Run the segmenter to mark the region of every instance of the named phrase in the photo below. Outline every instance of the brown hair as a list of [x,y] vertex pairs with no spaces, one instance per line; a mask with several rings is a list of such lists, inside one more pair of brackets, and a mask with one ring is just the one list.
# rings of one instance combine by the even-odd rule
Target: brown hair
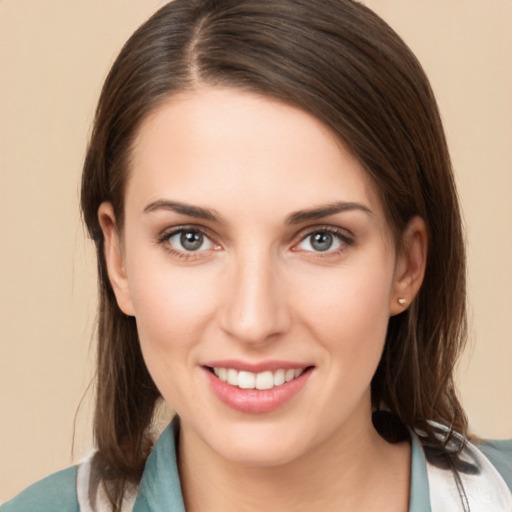
[[160,395],[145,366],[139,345],[135,320],[121,313],[109,282],[103,254],[103,238],[96,213],[103,200],[112,202],[119,230],[123,225],[123,194],[129,171],[131,145],[142,121],[172,94],[204,84],[232,87],[260,94],[303,108],[324,122],[342,139],[364,166],[380,192],[397,244],[408,221],[417,214],[426,221],[429,241],[425,280],[417,297],[405,312],[391,318],[383,357],[371,384],[374,405],[384,404],[408,427],[424,430],[431,442],[438,443],[428,419],[437,421],[466,435],[467,421],[454,389],[453,366],[465,342],[465,261],[460,214],[448,151],[434,95],[419,63],[400,37],[372,11],[351,0],[175,0],[158,11],[130,37],[114,64],[103,87],[83,171],[81,205],[85,222],[97,248],[100,293],[98,341],[97,399],[94,425],[99,473],[118,509],[126,483],[139,481],[150,447],[146,432]]

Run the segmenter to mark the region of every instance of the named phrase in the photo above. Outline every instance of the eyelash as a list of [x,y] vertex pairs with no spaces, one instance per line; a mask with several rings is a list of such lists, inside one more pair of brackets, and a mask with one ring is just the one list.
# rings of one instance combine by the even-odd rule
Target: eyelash
[[[329,226],[317,226],[305,233],[301,236],[299,241],[292,246],[292,252],[300,252],[297,246],[306,241],[310,237],[317,234],[331,235],[339,241],[340,246],[333,250],[328,249],[324,252],[320,251],[304,251],[314,258],[329,258],[340,254],[348,247],[355,245],[355,240],[344,231]],[[188,232],[201,235],[216,247],[212,250],[218,250],[219,245],[214,242],[212,238],[203,227],[189,226],[182,226],[178,228],[173,228],[162,233],[157,239],[157,243],[163,246],[171,255],[184,261],[194,261],[202,256],[200,255],[208,250],[192,251],[185,251],[174,249],[168,241],[174,236]]]
[[304,251],[311,254],[311,257],[318,258],[324,258],[335,257],[346,250],[346,248],[355,245],[355,239],[351,236],[347,235],[346,231],[326,226],[316,226],[301,236],[300,241],[293,246],[292,250],[299,251],[296,247],[314,235],[319,234],[330,235],[339,240],[340,246],[333,250],[328,249],[325,251]]
[[183,261],[194,261],[200,257],[201,253],[205,252],[204,250],[200,251],[185,251],[174,249],[168,241],[174,236],[185,233],[195,233],[202,236],[212,244],[217,247],[218,246],[204,228],[193,226],[182,226],[178,228],[173,228],[162,233],[157,240],[158,244],[162,245],[166,251],[170,253],[173,256]]

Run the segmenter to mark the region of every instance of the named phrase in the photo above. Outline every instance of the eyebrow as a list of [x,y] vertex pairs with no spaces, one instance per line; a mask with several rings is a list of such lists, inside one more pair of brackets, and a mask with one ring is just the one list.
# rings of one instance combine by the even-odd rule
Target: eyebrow
[[[360,203],[340,201],[305,210],[299,210],[288,215],[285,220],[285,224],[290,225],[298,224],[307,221],[320,219],[332,215],[348,211],[361,211],[369,215],[373,215],[373,212],[366,206]],[[144,209],[144,213],[150,213],[157,210],[164,210],[173,211],[180,214],[195,218],[206,220],[213,222],[224,224],[224,220],[216,211],[175,201],[161,199],[149,203]]]
[[312,220],[317,220],[332,215],[348,211],[361,211],[369,215],[373,215],[373,212],[366,206],[360,203],[354,202],[347,202],[341,201],[339,202],[331,203],[326,205],[306,210],[301,210],[288,215],[285,221],[286,224],[297,224]]
[[208,209],[196,206],[188,205],[187,204],[168,200],[156,200],[147,205],[144,209],[144,213],[150,213],[157,210],[166,210],[171,211],[191,217],[210,221],[220,223],[224,223],[224,220],[213,210]]

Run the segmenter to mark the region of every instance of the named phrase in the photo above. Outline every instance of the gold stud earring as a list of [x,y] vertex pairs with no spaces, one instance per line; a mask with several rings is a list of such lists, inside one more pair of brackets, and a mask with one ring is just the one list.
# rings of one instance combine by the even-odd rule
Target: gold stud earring
[[397,299],[398,303],[403,306],[407,303],[407,300],[405,298],[401,297]]

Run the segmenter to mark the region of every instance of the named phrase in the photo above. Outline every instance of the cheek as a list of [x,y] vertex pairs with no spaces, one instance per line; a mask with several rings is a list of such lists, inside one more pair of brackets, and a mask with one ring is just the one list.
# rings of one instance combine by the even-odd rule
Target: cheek
[[310,282],[303,282],[296,287],[295,300],[296,308],[302,311],[301,317],[314,338],[322,345],[328,357],[328,364],[338,367],[335,375],[362,375],[361,371],[371,378],[380,359],[385,340],[389,317],[389,301],[392,287],[393,263],[386,258],[374,259],[374,264],[340,268],[335,272],[316,276],[315,280],[302,278]]
[[131,288],[135,313],[139,330],[143,333],[153,334],[146,340],[156,344],[163,343],[166,347],[172,339],[174,347],[187,343],[187,332],[192,335],[206,313],[205,309],[209,303],[205,300],[204,290],[198,290],[192,281],[177,274],[175,279],[172,275],[146,276],[140,276]]
[[211,282],[215,280],[215,276],[198,268],[181,268],[166,261],[165,257],[132,252],[134,265],[127,261],[131,293],[142,351],[149,370],[155,382],[165,396],[165,388],[174,385],[169,379],[169,375],[178,375],[194,366],[196,347],[204,337],[205,327],[214,313],[214,301]]

